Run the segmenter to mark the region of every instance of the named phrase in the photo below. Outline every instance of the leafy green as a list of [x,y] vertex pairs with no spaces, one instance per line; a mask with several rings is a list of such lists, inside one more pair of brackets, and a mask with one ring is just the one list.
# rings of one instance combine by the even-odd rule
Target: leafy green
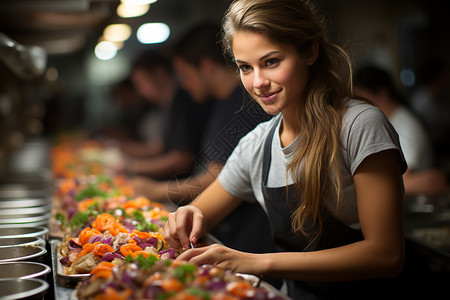
[[65,217],[61,212],[57,212],[55,216],[56,220],[60,221],[62,223],[60,224],[65,224]]
[[138,256],[137,256],[136,260],[139,267],[144,270],[147,270],[152,266],[158,261],[158,258],[152,255],[149,255],[147,258],[141,254]]
[[185,289],[185,291],[188,295],[189,294],[200,297],[205,300],[209,300],[210,299],[210,295],[209,292],[198,288],[192,287]]
[[107,197],[107,193],[101,190],[96,186],[93,184],[89,184],[86,188],[78,193],[75,197],[76,201],[80,201],[86,198],[100,197],[105,198]]
[[160,229],[159,228],[156,224],[150,223],[148,223],[143,215],[142,211],[138,210],[135,210],[132,214],[133,219],[137,221],[139,223],[135,225],[135,229],[139,231],[147,232],[148,231],[156,232]]
[[175,275],[180,281],[184,283],[189,278],[193,278],[195,277],[194,274],[197,268],[195,265],[191,264],[182,264],[184,265],[177,266],[174,270]]
[[101,211],[98,203],[93,203],[95,204],[90,205],[85,212],[77,212],[72,218],[69,223],[69,227],[73,230],[76,230],[77,228],[81,228],[88,223],[91,218],[92,217],[96,217]]

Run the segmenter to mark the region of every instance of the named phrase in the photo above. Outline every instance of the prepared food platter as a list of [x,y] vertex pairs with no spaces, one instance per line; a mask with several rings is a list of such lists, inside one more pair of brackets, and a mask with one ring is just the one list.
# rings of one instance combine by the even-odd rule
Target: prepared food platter
[[[112,299],[189,299],[196,300],[207,299],[211,300],[228,299],[288,299],[268,284],[251,275],[239,274],[212,266],[198,266],[176,259],[185,249],[172,249],[163,239],[163,228],[169,212],[175,209],[136,194],[127,178],[114,172],[112,165],[118,163],[120,157],[102,144],[91,141],[67,141],[52,148],[54,183],[53,205],[50,222],[51,251],[56,299],[87,299],[91,300]],[[205,239],[201,240],[196,246],[208,245],[218,241],[210,235]]]

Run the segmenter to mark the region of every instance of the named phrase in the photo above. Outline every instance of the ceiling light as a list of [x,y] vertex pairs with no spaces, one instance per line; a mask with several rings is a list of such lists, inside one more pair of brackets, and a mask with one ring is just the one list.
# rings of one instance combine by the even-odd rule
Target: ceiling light
[[170,30],[168,26],[164,23],[145,23],[140,26],[137,31],[137,40],[143,44],[150,44],[161,43],[167,40],[170,34]]
[[117,50],[117,49],[114,43],[109,41],[103,41],[99,43],[98,43],[94,51],[97,58],[101,60],[109,60],[116,56]]
[[130,36],[132,31],[130,26],[126,24],[113,24],[109,25],[104,29],[103,36],[105,40],[115,42],[121,42],[127,40]]
[[147,13],[151,5],[147,4],[130,5],[124,4],[120,4],[117,8],[117,15],[123,18],[129,18],[141,16]]
[[121,0],[121,3],[128,5],[134,5],[151,4],[157,2],[157,0]]

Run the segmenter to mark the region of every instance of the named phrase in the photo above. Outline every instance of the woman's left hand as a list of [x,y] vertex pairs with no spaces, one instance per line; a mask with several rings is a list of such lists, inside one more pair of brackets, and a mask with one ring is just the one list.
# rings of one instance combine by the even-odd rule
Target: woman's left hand
[[238,251],[219,244],[215,244],[207,246],[187,250],[180,255],[177,259],[189,261],[197,265],[210,264],[222,268],[231,270],[233,272],[257,275],[258,276],[263,273],[261,255],[257,254],[247,253]]

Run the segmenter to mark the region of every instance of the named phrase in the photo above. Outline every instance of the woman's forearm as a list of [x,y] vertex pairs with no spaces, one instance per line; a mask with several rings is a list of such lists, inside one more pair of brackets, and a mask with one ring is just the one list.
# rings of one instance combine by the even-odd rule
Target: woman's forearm
[[319,251],[307,252],[294,252],[261,254],[257,254],[261,270],[250,270],[257,275],[262,274],[267,276],[278,277],[295,280],[308,281],[344,281],[397,276],[401,271],[403,264],[403,248],[400,244],[383,248],[367,241],[361,241],[341,247]]

